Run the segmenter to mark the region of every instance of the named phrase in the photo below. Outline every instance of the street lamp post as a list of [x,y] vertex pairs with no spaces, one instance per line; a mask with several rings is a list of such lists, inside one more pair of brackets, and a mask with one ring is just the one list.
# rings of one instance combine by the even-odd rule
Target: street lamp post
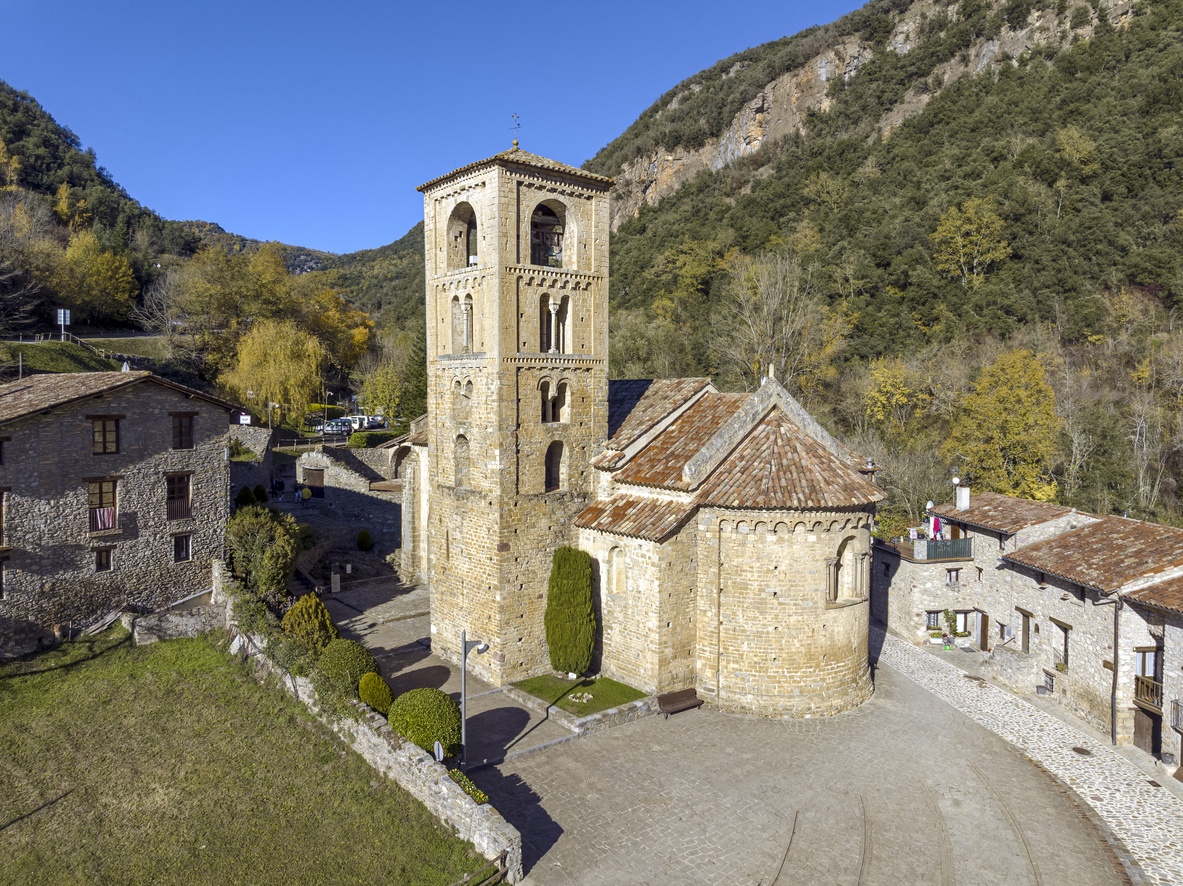
[[483,654],[488,651],[489,647],[487,643],[480,641],[467,641],[466,631],[462,630],[462,673],[461,696],[461,712],[462,716],[461,729],[461,770],[466,773],[467,769],[466,713],[466,662],[469,652],[475,649],[478,655]]

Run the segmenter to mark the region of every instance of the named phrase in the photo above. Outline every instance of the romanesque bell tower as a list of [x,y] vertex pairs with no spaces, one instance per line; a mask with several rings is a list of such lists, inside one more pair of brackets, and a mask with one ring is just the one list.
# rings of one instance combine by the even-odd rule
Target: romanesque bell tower
[[427,542],[433,650],[448,658],[459,659],[461,632],[490,644],[489,654],[469,658],[469,666],[498,686],[549,669],[543,622],[547,582],[554,549],[573,540],[572,520],[594,493],[591,461],[607,438],[609,179],[514,148],[421,185],[425,216],[428,413]]

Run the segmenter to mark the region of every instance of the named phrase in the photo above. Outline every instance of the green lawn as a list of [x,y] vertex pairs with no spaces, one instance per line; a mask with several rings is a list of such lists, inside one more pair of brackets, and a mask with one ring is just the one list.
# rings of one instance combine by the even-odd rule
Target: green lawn
[[93,352],[71,342],[44,342],[40,343],[0,343],[0,364],[10,364],[6,375],[15,378],[19,352],[22,356],[24,372],[74,372],[119,370],[120,365],[100,357]]
[[146,357],[161,362],[165,361],[168,356],[168,348],[166,339],[162,336],[129,336],[110,338],[85,338],[87,342],[97,348],[114,353]]
[[299,703],[277,688],[258,685],[244,666],[206,639],[170,641],[136,649],[118,626],[91,641],[70,643],[53,652],[0,669],[0,883],[141,883],[232,884],[353,883],[450,884],[485,864],[413,799],[346,748]]
[[[600,678],[596,680],[573,680],[551,675],[543,675],[513,684],[518,688],[566,711],[580,717],[606,710],[645,697],[645,693],[608,678]],[[570,695],[589,694],[591,698],[584,701],[571,700]]]

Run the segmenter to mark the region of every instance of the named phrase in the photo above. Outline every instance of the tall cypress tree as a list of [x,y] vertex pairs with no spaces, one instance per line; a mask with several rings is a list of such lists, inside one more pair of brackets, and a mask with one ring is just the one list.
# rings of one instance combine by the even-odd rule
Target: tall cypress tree
[[583,674],[590,666],[595,638],[596,626],[592,597],[591,558],[588,553],[564,545],[555,551],[548,587],[547,605],[544,620],[551,665],[556,671]]

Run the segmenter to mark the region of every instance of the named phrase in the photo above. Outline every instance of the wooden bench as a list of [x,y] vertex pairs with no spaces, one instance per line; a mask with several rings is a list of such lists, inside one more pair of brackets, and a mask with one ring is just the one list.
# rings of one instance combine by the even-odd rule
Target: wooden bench
[[702,699],[698,699],[695,688],[691,688],[657,695],[659,711],[664,714],[666,719],[673,713],[699,707],[704,703]]

